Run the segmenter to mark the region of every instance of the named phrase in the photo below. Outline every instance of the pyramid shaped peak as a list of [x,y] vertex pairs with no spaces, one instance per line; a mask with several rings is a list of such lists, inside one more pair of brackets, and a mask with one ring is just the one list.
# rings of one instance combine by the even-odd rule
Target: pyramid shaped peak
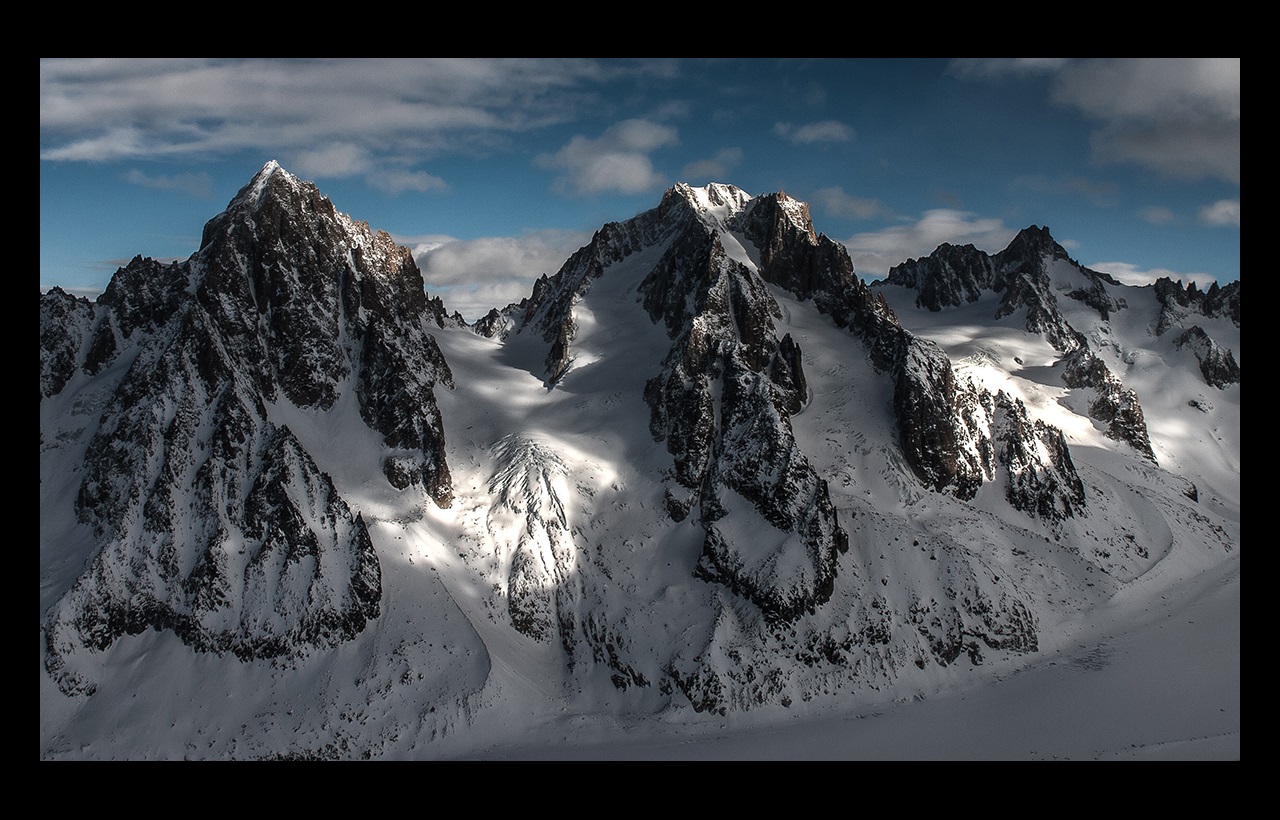
[[[283,221],[329,219],[339,216],[331,203],[312,181],[303,180],[289,172],[277,161],[273,159],[264,164],[248,183],[241,188],[223,211],[206,223],[201,242],[202,249],[218,235],[232,229],[243,222],[243,217],[248,214],[256,224],[272,224],[279,228]],[[355,223],[344,215],[343,222],[359,227],[362,223]]]
[[1030,225],[1019,232],[1000,255],[1004,257],[1020,256],[1028,252],[1034,253],[1056,259],[1070,259],[1065,249],[1051,235],[1047,226]]
[[263,166],[229,203],[228,210],[243,205],[256,209],[268,193],[287,196],[299,194],[309,189],[316,190],[313,183],[303,181],[289,172],[277,161],[273,159],[266,162]]
[[1057,244],[1053,238],[1047,226],[1039,226],[1033,224],[1019,231],[1011,244],[1026,244],[1051,247]]
[[284,169],[277,160],[273,159],[267,161],[259,172],[257,176],[268,176]]

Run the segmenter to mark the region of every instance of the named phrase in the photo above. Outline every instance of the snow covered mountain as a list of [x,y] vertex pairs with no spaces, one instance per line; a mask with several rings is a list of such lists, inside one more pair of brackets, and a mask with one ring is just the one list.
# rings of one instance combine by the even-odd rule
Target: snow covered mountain
[[654,209],[605,227],[526,297],[469,326],[428,296],[408,250],[337,211],[317,189],[270,162],[205,228],[200,250],[180,265],[135,258],[94,304],[54,290],[41,296],[41,754],[45,757],[445,757],[516,741],[565,713],[625,720],[819,713],[929,694],[984,670],[1015,670],[1060,647],[1078,620],[1175,564],[1183,574],[1228,563],[1239,548],[1239,288],[1127,287],[1073,262],[1044,228],[1027,228],[999,255],[948,245],[893,269],[885,283],[863,284],[842,246],[814,230],[807,207],[782,193],[754,196],[728,185],[673,186]]

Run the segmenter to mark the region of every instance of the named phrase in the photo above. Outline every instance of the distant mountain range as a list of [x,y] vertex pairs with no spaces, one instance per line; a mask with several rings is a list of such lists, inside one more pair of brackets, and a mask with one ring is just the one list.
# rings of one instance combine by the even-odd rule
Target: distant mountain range
[[499,714],[514,737],[538,716],[509,714],[515,701],[622,715],[816,708],[885,691],[932,691],[972,666],[1023,663],[1060,639],[1059,625],[1101,604],[1178,553],[1179,566],[1211,567],[1240,546],[1240,287],[1127,286],[1074,262],[1044,227],[1027,227],[999,254],[950,245],[892,268],[884,282],[863,283],[843,246],[815,231],[807,206],[781,193],[753,196],[730,185],[673,186],[653,209],[603,228],[526,298],[468,324],[430,295],[408,249],[337,210],[316,188],[270,161],[204,229],[200,250],[181,264],[134,258],[94,303],[53,289],[40,297],[42,757],[426,757]]

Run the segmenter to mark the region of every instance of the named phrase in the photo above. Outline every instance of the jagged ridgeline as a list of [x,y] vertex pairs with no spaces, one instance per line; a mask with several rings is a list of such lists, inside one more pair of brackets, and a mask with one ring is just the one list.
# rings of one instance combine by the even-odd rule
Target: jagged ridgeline
[[272,421],[270,406],[280,402],[323,413],[345,398],[383,441],[385,477],[396,487],[419,486],[438,506],[449,506],[453,491],[434,389],[453,380],[429,330],[445,320],[438,300],[428,300],[412,254],[389,237],[339,213],[311,183],[302,182],[271,162],[204,229],[200,250],[183,263],[167,265],[139,257],[118,271],[95,304],[53,290],[41,297],[41,398],[54,396],[76,378],[100,377],[111,386],[85,454],[74,510],[101,546],[80,578],[47,617],[48,667],[67,691],[93,688],[76,670],[75,656],[84,648],[103,650],[122,634],[170,628],[194,647],[250,658],[291,654],[348,640],[380,613],[380,566],[365,525],[287,426]]
[[[1127,371],[1129,323],[1230,408],[1240,379],[1227,322],[1239,323],[1238,285],[1204,292],[1167,283],[1138,291],[1076,264],[1043,228],[1027,228],[1000,254],[949,245],[892,269],[885,283],[863,283],[844,246],[815,231],[807,206],[781,192],[754,196],[728,185],[673,186],[653,209],[604,227],[518,303],[495,309],[471,327],[429,295],[410,251],[342,214],[314,187],[270,163],[205,227],[199,252],[180,264],[134,258],[94,303],[54,289],[41,296],[42,493],[59,493],[76,523],[42,530],[45,668],[65,694],[92,693],[114,644],[149,629],[170,631],[193,649],[243,660],[361,657],[344,702],[409,703],[420,721],[449,700],[470,716],[481,686],[540,651],[540,690],[590,692],[595,680],[630,709],[745,709],[936,674],[959,661],[1037,652],[1042,630],[1150,569],[1176,537],[1135,524],[1153,510],[1208,539],[1229,536],[1170,467]],[[990,305],[977,324],[1010,332],[1044,360],[979,382],[974,365],[906,326],[904,318]],[[474,663],[439,691],[418,691],[406,664],[428,669],[460,661],[430,629],[449,613]],[[1096,469],[1071,449],[1096,431],[1109,460]],[[435,573],[393,572],[387,558],[427,556]],[[1217,419],[1208,396],[1178,397],[1179,409]],[[306,690],[306,697],[337,704],[339,696]]]
[[[976,302],[986,294],[996,295],[991,320],[1021,315],[1026,332],[1043,336],[1062,356],[1062,383],[1069,388],[1091,389],[1094,394],[1088,405],[1088,415],[1105,426],[1106,437],[1126,444],[1150,461],[1156,461],[1142,407],[1135,391],[1127,388],[1099,354],[1098,348],[1111,347],[1100,332],[1091,340],[1070,321],[1060,295],[1075,309],[1087,308],[1086,315],[1105,329],[1114,313],[1130,309],[1125,296],[1112,295],[1127,290],[1110,275],[1081,266],[1051,237],[1047,228],[1032,226],[1020,231],[1006,249],[992,256],[970,245],[958,246],[945,243],[927,257],[909,260],[890,269],[886,283],[916,291],[915,304],[934,312]],[[1220,288],[1216,282],[1202,293],[1193,282],[1184,289],[1163,277],[1152,286],[1159,316],[1150,332],[1159,337],[1171,329],[1186,327],[1188,317],[1223,317],[1240,328],[1240,281]],[[1174,340],[1174,348],[1191,347],[1207,383],[1219,388],[1239,382],[1239,369],[1230,349],[1217,344],[1201,327],[1192,325]]]

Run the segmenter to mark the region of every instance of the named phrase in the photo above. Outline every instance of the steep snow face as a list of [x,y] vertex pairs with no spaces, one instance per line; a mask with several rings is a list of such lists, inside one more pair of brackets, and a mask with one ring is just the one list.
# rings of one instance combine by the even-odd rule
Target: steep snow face
[[721,183],[712,183],[705,186],[696,188],[684,183],[679,183],[672,189],[688,200],[698,212],[705,215],[716,223],[723,224],[734,215],[742,211],[753,197],[746,192],[734,186]]

